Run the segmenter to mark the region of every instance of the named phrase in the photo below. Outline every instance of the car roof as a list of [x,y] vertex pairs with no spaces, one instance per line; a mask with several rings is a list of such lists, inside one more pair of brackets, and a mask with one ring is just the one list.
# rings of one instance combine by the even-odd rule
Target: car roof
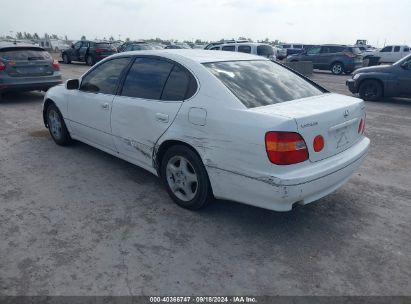
[[163,50],[152,50],[136,51],[126,52],[120,53],[113,56],[123,56],[127,54],[137,55],[142,56],[159,56],[167,58],[173,60],[183,59],[187,59],[193,62],[200,63],[220,62],[225,61],[235,61],[258,60],[269,60],[259,56],[238,52],[214,51],[209,50],[193,49],[165,49]]
[[41,50],[45,50],[43,48],[38,46],[26,43],[16,43],[16,44],[13,42],[0,42],[0,49],[11,48],[33,48]]

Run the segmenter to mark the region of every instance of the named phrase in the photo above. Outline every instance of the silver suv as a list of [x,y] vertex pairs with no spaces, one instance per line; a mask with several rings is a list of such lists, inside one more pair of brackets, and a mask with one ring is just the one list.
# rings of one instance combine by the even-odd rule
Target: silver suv
[[210,50],[218,50],[225,51],[240,52],[245,53],[252,54],[268,58],[273,61],[275,61],[276,57],[274,53],[273,47],[267,44],[259,43],[229,43],[225,44],[217,45],[215,46],[210,48]]

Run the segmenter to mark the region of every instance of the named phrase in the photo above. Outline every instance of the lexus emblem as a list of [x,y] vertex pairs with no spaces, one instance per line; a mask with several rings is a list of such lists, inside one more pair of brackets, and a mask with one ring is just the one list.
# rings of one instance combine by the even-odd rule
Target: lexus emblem
[[344,118],[347,118],[348,117],[350,113],[349,110],[345,110],[344,114]]

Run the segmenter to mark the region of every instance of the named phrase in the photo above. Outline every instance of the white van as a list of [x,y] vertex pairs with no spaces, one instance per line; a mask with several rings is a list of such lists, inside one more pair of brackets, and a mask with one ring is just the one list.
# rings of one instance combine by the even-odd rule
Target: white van
[[215,46],[210,48],[210,50],[218,50],[225,51],[240,52],[245,53],[252,54],[268,58],[273,61],[277,60],[276,59],[276,55],[274,53],[273,47],[267,44],[261,43],[257,43],[243,42],[241,43],[229,43],[218,45]]

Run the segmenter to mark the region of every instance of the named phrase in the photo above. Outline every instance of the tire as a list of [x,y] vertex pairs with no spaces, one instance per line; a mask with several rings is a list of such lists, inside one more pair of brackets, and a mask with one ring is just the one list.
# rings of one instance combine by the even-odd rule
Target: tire
[[344,71],[344,66],[343,64],[339,62],[336,62],[332,64],[331,69],[330,69],[333,74],[336,75],[341,75]]
[[201,159],[194,151],[187,147],[182,145],[176,145],[168,149],[165,153],[161,163],[161,178],[166,188],[169,195],[177,205],[183,208],[191,210],[197,210],[205,207],[210,202],[212,197],[210,184],[207,172],[203,164]]
[[383,88],[381,84],[381,83],[376,80],[370,79],[371,80],[366,80],[361,83],[359,89],[359,94],[362,99],[366,101],[376,101],[380,100],[383,96]]
[[62,55],[63,62],[66,64],[70,64],[71,62],[71,60],[70,60],[68,55],[65,53]]
[[63,146],[70,144],[72,140],[66,126],[63,118],[60,112],[57,107],[52,103],[47,109],[47,122],[49,131],[51,136],[56,144]]
[[90,66],[93,66],[95,63],[95,61],[92,55],[87,55],[86,58],[86,64]]

